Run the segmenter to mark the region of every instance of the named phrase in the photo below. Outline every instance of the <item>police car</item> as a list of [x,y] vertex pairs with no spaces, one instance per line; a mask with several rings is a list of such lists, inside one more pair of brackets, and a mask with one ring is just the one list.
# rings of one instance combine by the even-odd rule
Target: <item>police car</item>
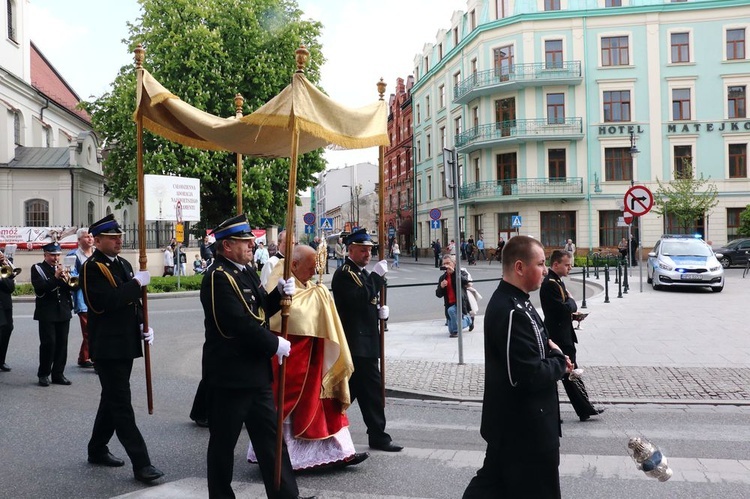
[[672,235],[663,235],[654,248],[648,255],[647,276],[647,282],[651,284],[655,290],[668,287],[710,287],[713,292],[722,292],[724,285],[724,269],[719,261],[722,255],[714,253],[710,246],[698,236]]

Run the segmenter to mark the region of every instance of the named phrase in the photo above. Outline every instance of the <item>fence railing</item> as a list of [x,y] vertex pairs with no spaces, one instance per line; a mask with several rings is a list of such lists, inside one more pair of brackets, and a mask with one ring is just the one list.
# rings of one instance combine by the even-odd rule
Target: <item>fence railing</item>
[[[175,236],[175,222],[150,222],[146,224],[146,249],[162,248],[170,244],[171,239]],[[138,229],[138,225],[134,223],[122,227],[125,232],[123,247],[131,249],[139,248]],[[185,222],[185,244],[189,247],[189,222]]]

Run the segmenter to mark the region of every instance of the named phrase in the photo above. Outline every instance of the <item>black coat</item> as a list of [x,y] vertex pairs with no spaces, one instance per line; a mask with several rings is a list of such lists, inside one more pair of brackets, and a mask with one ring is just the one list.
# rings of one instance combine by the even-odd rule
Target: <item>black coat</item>
[[377,306],[379,293],[386,280],[378,274],[360,270],[358,266],[347,257],[344,264],[335,271],[331,284],[334,299],[343,327],[352,356],[371,358],[380,358],[380,337],[378,313]]
[[549,270],[540,289],[540,299],[544,315],[544,323],[553,341],[565,351],[569,348],[574,350],[577,339],[572,323],[571,314],[577,310],[577,305],[574,299],[569,296],[565,284],[553,271]]
[[547,334],[541,319],[529,300],[529,294],[502,280],[489,301],[485,317],[485,350],[486,378],[481,427],[481,434],[489,444],[509,453],[507,458],[512,459],[515,453],[534,453],[538,451],[551,451],[559,448],[560,422],[557,383],[565,374],[566,362],[561,351],[548,349]]
[[[469,286],[468,273],[462,268],[460,273],[462,304],[462,313],[464,316],[470,314],[470,308],[466,290]],[[448,278],[448,273],[444,272],[440,277],[436,291],[436,295],[439,299],[441,296],[444,300],[444,306],[446,309],[450,306],[447,287],[441,287],[441,283]],[[455,271],[453,275],[455,276]]]
[[278,337],[269,330],[266,321],[280,309],[281,294],[275,288],[270,294],[261,286],[257,273],[248,267],[246,272],[240,272],[236,265],[221,255],[217,255],[213,264],[204,275],[200,292],[200,299],[204,310],[205,340],[203,351],[203,380],[210,385],[229,388],[252,388],[269,386],[273,378],[270,358],[275,355],[279,345]]
[[15,281],[11,278],[2,278],[0,281],[0,327],[8,323],[8,319],[12,318],[12,294],[15,288]]
[[134,359],[142,356],[142,342],[140,326],[144,320],[140,300],[142,293],[140,283],[133,279],[133,269],[128,261],[118,257],[113,261],[97,249],[83,265],[81,279],[84,299],[88,308],[88,323],[90,356],[95,362],[100,359]]
[[44,261],[31,267],[31,281],[36,297],[35,302],[36,306],[33,318],[38,321],[61,322],[71,320],[73,307],[72,302],[71,289],[63,280],[55,278],[55,268]]

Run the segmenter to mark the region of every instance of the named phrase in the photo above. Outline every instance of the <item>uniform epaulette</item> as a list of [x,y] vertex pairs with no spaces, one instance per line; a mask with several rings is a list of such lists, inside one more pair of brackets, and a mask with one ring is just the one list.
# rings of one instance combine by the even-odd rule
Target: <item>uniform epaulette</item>
[[344,264],[342,267],[342,271],[347,272],[350,274],[355,283],[359,287],[364,287],[364,285],[361,280],[358,274],[352,270],[351,266],[348,264]]

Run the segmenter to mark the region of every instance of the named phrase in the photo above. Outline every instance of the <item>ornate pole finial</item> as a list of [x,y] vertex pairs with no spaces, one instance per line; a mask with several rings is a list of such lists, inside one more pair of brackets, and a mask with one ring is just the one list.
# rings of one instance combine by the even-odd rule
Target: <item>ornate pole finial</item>
[[134,57],[135,61],[136,69],[139,69],[143,67],[143,63],[145,58],[145,50],[140,42],[134,50]]
[[234,97],[235,113],[236,117],[242,117],[242,113],[244,102],[244,98],[241,93],[237,93]]
[[303,73],[304,69],[307,64],[310,53],[305,47],[304,45],[300,45],[300,46],[295,52],[296,55],[297,73]]
[[384,100],[384,95],[387,84],[385,83],[383,78],[381,77],[377,85],[379,96],[379,100]]

